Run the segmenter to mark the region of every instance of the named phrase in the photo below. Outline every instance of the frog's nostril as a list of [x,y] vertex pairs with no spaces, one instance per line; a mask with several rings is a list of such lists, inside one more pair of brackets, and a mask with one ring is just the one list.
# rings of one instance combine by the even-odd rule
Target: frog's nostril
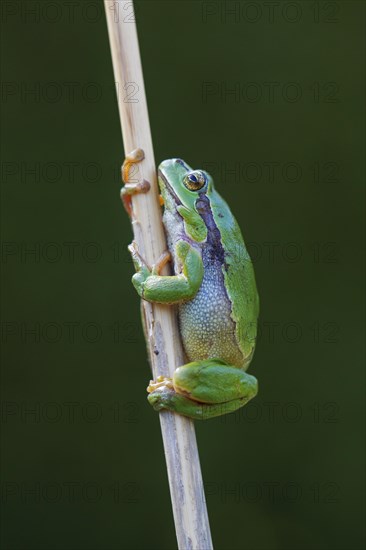
[[189,168],[186,164],[182,159],[176,158],[175,160],[175,164],[176,163],[182,166],[183,166],[188,172]]

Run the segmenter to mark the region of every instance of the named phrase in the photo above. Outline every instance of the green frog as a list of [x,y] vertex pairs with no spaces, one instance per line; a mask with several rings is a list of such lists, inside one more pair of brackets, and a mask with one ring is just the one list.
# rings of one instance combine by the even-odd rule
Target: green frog
[[[240,229],[228,205],[215,189],[212,177],[205,170],[193,170],[183,159],[173,158],[162,162],[158,168],[158,180],[164,209],[163,218],[169,252],[150,270],[139,253],[134,243],[129,247],[136,271],[132,279],[133,286],[143,300],[165,304],[177,305],[180,333],[188,362],[175,370],[173,378],[160,377],[150,383],[148,400],[155,410],[167,409],[194,419],[206,419],[235,411],[255,396],[257,392],[257,379],[246,372],[254,354],[259,308],[259,301],[252,262],[246,249]],[[135,192],[147,192],[149,187],[146,181],[136,187],[128,183],[122,190],[122,197],[127,208],[131,213],[130,196]],[[128,169],[131,163],[140,161],[143,157],[143,151],[139,150],[126,159],[124,166],[124,181],[128,181]],[[174,274],[169,276],[160,275],[161,268],[169,259],[173,262]]]

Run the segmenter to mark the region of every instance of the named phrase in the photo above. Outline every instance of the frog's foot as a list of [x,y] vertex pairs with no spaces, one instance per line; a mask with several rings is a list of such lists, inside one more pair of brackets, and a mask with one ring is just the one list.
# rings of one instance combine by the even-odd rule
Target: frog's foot
[[150,189],[150,184],[147,180],[143,179],[143,181],[138,183],[127,183],[122,187],[120,197],[121,195],[122,202],[130,218],[131,218],[133,213],[132,208],[132,204],[131,197],[136,194],[141,193],[147,193]]
[[172,379],[167,377],[162,376],[158,376],[160,377],[157,377],[156,381],[151,380],[148,387],[147,388],[147,393],[151,393],[155,391],[159,388],[169,388],[174,390]]
[[130,178],[129,173],[132,165],[140,162],[145,159],[144,150],[138,148],[127,154],[122,166],[121,170],[122,174],[122,179],[125,184],[129,183]]
[[140,182],[136,181],[130,181],[130,172],[131,166],[140,162],[145,158],[144,153],[142,149],[136,149],[127,155],[123,163],[121,171],[122,173],[122,179],[125,185],[121,188],[121,198],[124,206],[130,217],[132,217],[132,210],[131,197],[136,194],[141,193],[147,193],[150,189],[150,183],[144,179]]

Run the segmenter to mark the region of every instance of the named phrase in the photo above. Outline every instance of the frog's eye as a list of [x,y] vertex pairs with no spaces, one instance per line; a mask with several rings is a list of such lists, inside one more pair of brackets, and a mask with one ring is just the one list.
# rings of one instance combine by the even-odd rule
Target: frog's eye
[[184,177],[183,182],[186,188],[187,188],[192,191],[197,191],[204,187],[207,182],[207,178],[205,173],[201,171],[197,170],[196,171],[190,172]]

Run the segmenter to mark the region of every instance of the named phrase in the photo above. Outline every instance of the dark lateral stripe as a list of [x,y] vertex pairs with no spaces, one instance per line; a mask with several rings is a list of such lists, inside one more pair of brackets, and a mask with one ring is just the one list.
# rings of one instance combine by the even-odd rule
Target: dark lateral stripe
[[198,212],[204,221],[208,231],[207,236],[207,244],[210,249],[213,256],[219,261],[221,265],[225,265],[226,269],[225,258],[225,253],[224,249],[222,245],[221,236],[220,232],[214,220],[211,208],[209,199],[205,193],[200,193],[195,205]]

